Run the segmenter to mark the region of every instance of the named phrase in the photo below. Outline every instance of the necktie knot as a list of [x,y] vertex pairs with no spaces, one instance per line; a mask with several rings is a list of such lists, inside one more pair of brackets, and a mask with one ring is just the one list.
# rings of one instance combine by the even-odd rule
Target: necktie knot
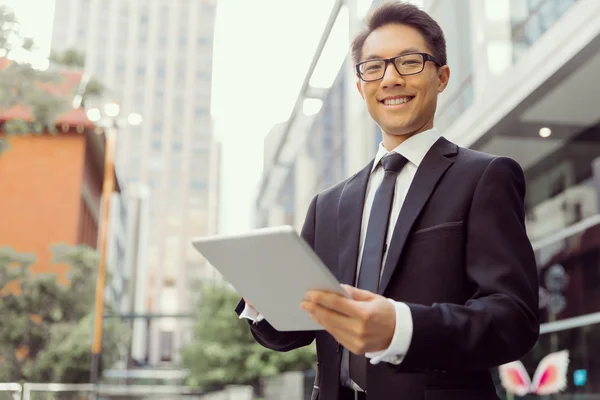
[[393,152],[383,157],[381,161],[385,171],[392,171],[396,173],[400,172],[406,164],[408,160],[403,156],[395,152]]

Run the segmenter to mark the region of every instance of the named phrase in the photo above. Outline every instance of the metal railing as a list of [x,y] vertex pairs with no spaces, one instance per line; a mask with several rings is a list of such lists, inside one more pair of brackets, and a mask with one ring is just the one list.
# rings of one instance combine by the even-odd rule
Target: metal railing
[[[0,399],[21,400],[91,400],[98,397],[107,398],[152,398],[164,400],[169,399],[188,399],[194,395],[198,398],[202,398],[205,393],[196,389],[185,386],[165,385],[108,385],[78,384],[46,383],[0,383]],[[10,397],[3,396],[3,392],[7,392]]]
[[[12,400],[21,400],[22,394],[23,389],[21,384],[15,383],[0,383],[0,399],[5,400],[3,399]],[[8,396],[4,396],[3,392],[8,393]]]

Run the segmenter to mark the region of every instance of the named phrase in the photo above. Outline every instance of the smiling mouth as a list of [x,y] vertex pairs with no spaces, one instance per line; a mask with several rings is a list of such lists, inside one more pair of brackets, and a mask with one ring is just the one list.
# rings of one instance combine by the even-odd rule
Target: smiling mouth
[[407,103],[411,101],[414,97],[415,96],[405,96],[401,97],[388,99],[386,99],[379,102],[387,106],[399,105]]

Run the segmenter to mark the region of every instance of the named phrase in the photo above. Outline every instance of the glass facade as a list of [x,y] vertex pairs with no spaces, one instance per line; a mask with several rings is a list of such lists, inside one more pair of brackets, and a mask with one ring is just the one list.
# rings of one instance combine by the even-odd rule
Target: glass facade
[[[570,360],[566,378],[568,385],[563,393],[540,398],[555,399],[600,399],[600,365],[596,361],[600,339],[600,123],[586,127],[556,127],[550,138],[542,138],[537,133],[527,134],[524,126],[511,133],[499,134],[490,139],[497,147],[487,147],[487,151],[503,148],[510,150],[501,154],[517,158],[524,169],[527,182],[526,207],[526,224],[535,251],[540,283],[540,317],[542,325],[540,339],[533,349],[521,360],[531,378],[542,359],[548,354],[568,350]],[[533,399],[541,396],[508,397],[498,379],[498,389],[504,399]]]
[[[528,181],[528,191],[526,200],[528,228],[531,236],[534,241],[598,214],[597,186],[594,180],[593,163],[600,155],[600,125],[595,125],[573,135],[528,168],[526,168],[526,177]],[[541,150],[545,139],[539,138],[538,140]]]
[[322,108],[311,127],[308,140],[309,153],[314,159],[317,165],[318,176],[315,182],[314,193],[318,192],[334,185],[344,179],[344,138],[346,114],[345,102],[346,82],[345,74],[341,72],[324,99]]
[[283,224],[290,225],[294,225],[295,211],[295,169],[293,166],[289,171],[288,176],[283,186],[279,196],[279,204],[282,206],[284,214],[283,220]]
[[574,233],[564,238],[552,243],[537,251],[540,285],[540,305],[541,319],[543,323],[581,316],[600,311],[600,220],[596,224],[578,230]]
[[[600,398],[600,365],[596,360],[600,350],[600,284],[600,219],[598,215],[591,223],[541,247],[536,252],[540,275],[540,313],[543,323],[550,323],[543,326],[539,341],[529,353],[521,360],[531,378],[542,359],[549,354],[564,350],[568,350],[569,362],[566,379],[567,387],[564,392],[541,398],[554,399],[592,400]],[[503,399],[509,399],[502,387],[498,384],[499,391]],[[541,397],[530,395],[525,397],[514,396],[513,399],[532,399]],[[582,318],[565,320],[576,316]]]
[[511,24],[513,43],[513,60],[516,62],[577,0],[511,0]]
[[471,4],[467,1],[446,1],[437,3],[430,14],[437,20],[445,33],[447,45],[447,62],[451,70],[451,78],[448,86],[440,98],[440,102],[436,115],[435,126],[444,133],[473,103],[473,72],[472,31],[470,24],[466,23],[471,17]]

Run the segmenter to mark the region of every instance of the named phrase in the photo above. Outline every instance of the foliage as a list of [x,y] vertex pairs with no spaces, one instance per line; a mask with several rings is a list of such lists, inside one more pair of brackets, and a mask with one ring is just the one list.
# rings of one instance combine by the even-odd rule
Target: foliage
[[[49,57],[50,61],[59,66],[70,68],[83,69],[85,66],[85,55],[77,50],[72,48],[60,52],[53,49]],[[82,95],[84,104],[87,99],[96,97],[97,98],[102,96],[107,91],[103,84],[93,77],[90,77],[85,87],[84,93]]]
[[[54,262],[70,265],[69,277],[70,285],[66,286],[58,283],[55,275],[32,275],[28,269],[35,261],[35,256],[17,253],[9,247],[0,247],[0,314],[6,323],[0,325],[0,381],[20,381],[82,383],[88,382],[90,374],[95,279],[89,279],[95,276],[98,261],[97,252],[86,246],[62,246],[53,247]],[[103,328],[103,366],[109,366],[118,360],[121,352],[120,345],[127,342],[128,329],[117,320],[107,320]],[[112,305],[108,304],[106,313],[110,311]]]
[[49,58],[52,62],[68,67],[83,69],[85,65],[85,59],[84,55],[76,50],[71,48],[64,51],[65,52],[60,52],[53,49],[50,54]]
[[[36,69],[29,63],[15,61],[0,71],[0,112],[8,110],[17,105],[25,105],[30,109],[33,117],[33,121],[13,120],[5,122],[1,129],[8,135],[25,134],[41,134],[45,132],[56,133],[56,117],[69,108],[68,100],[63,97],[54,95],[43,89],[44,85],[60,84],[62,80],[61,74],[57,72],[56,68],[43,71]],[[18,51],[28,53],[35,49],[35,42],[30,38],[24,38],[20,36],[18,29],[18,22],[13,12],[5,6],[0,6],[0,57],[8,56],[13,52]],[[83,54],[74,49],[68,49],[63,52],[51,51],[50,60],[57,66],[82,69],[85,64],[85,58]],[[82,95],[82,106],[88,98],[99,97],[105,92],[105,87],[92,77],[88,82]],[[0,136],[0,154],[8,148],[8,141]]]
[[[0,111],[5,111],[17,105],[26,105],[31,111],[34,121],[15,120],[7,121],[2,128],[6,134],[22,134],[33,133],[40,134],[45,131],[56,132],[55,121],[58,114],[69,107],[65,99],[51,94],[41,88],[39,84],[59,84],[62,78],[58,73],[50,71],[41,71],[36,69],[29,63],[15,61],[0,71]],[[24,38],[19,35],[18,22],[13,12],[7,6],[0,6],[0,56],[5,57],[18,50],[27,53],[35,48],[35,44],[31,38]],[[8,142],[0,137],[0,153],[8,148]]]
[[[26,105],[30,106],[35,122],[51,130],[54,130],[54,118],[62,109],[66,109],[67,105],[64,100],[41,89],[39,83],[59,84],[62,78],[55,72],[41,71],[36,69],[30,64],[26,62],[13,62],[0,72],[0,110],[5,110],[17,105]],[[12,11],[5,6],[0,6],[0,55],[9,56],[18,47],[26,52],[34,49],[35,45],[32,39],[21,37],[18,30],[18,23]]]
[[194,340],[181,351],[184,366],[191,371],[188,384],[201,387],[208,390],[215,389],[231,384],[251,384],[256,386],[260,377],[273,376],[286,371],[313,369],[315,361],[315,349],[314,345],[284,353],[269,350],[256,343],[251,334],[247,321],[238,319],[234,312],[235,307],[241,298],[237,293],[224,286],[206,286],[202,288],[198,319],[194,331]]
[[4,56],[9,53],[12,49],[14,44],[14,40],[15,35],[18,35],[18,22],[13,12],[7,7],[3,5],[0,5],[0,56]]

